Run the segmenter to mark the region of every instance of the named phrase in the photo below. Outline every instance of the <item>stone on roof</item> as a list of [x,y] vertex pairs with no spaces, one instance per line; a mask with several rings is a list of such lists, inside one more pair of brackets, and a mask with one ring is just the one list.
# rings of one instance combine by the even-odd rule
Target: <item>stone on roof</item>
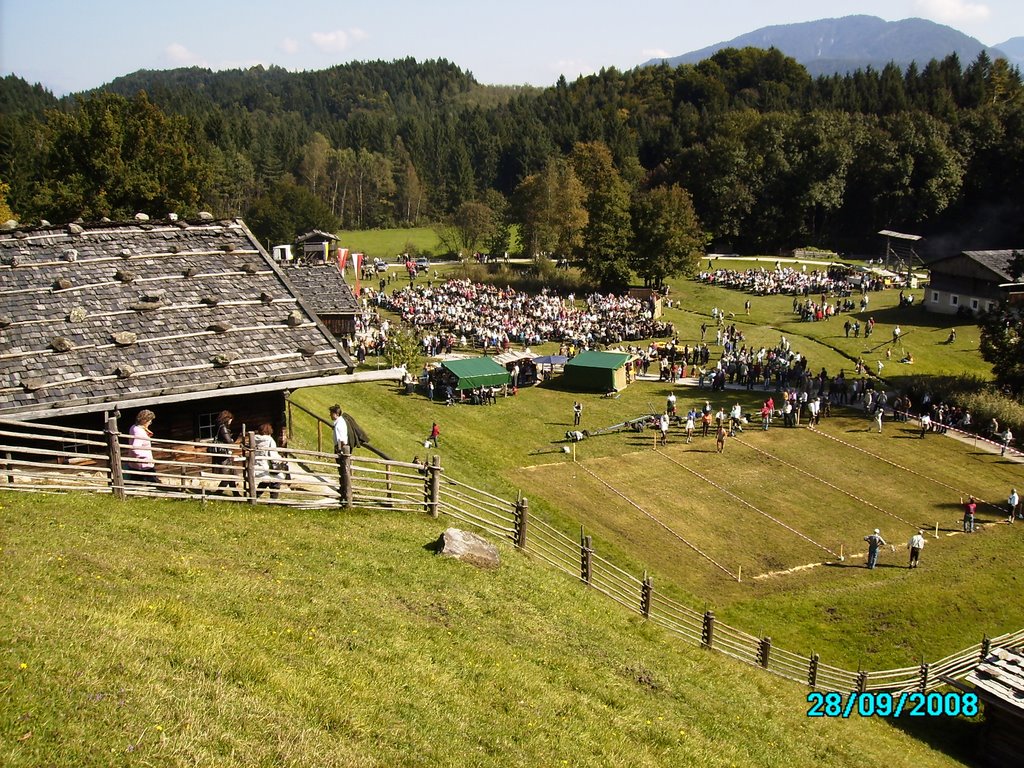
[[[351,360],[281,273],[242,221],[215,221],[211,219],[194,222],[156,221],[65,226],[0,232],[0,317],[7,320],[0,328],[0,415],[34,418],[49,414],[93,411],[120,402],[281,383],[282,387],[352,370]],[[78,256],[70,262],[66,255],[72,245]]]
[[978,667],[967,676],[966,682],[974,686],[984,699],[1004,708],[1024,716],[1024,649],[995,648]]

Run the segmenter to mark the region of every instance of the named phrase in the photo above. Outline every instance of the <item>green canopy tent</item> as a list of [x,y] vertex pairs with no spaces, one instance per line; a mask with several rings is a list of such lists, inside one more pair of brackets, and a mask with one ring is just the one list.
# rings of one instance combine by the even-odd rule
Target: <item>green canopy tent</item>
[[591,351],[583,351],[567,362],[564,368],[563,383],[570,388],[605,392],[623,390],[627,384],[625,366],[632,356],[626,353]]
[[475,388],[482,386],[499,386],[510,383],[511,377],[508,371],[491,357],[475,358],[442,362],[442,367],[457,379],[454,388],[458,390]]

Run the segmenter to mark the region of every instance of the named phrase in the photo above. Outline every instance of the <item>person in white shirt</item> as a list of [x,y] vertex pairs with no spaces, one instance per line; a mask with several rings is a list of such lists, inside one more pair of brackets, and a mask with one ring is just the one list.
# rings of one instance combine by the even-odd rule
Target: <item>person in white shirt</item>
[[925,544],[923,530],[919,530],[910,540],[908,545],[910,550],[910,555],[909,568],[916,568],[918,564],[920,553]]
[[334,443],[335,452],[338,453],[342,452],[344,446],[349,446],[349,441],[348,426],[344,418],[340,405],[335,404],[330,407],[329,412],[333,421]]
[[659,426],[661,435],[660,440],[662,445],[667,444],[667,436],[669,428],[669,418],[668,414],[662,414],[660,417]]
[[1020,510],[1020,498],[1016,489],[1017,488],[1012,488],[1008,500],[1008,511],[1009,513],[1008,522],[1013,523],[1015,518],[1021,518],[1023,517]]
[[742,431],[742,409],[740,403],[737,402],[731,409],[730,414],[730,431],[733,435],[738,431]]

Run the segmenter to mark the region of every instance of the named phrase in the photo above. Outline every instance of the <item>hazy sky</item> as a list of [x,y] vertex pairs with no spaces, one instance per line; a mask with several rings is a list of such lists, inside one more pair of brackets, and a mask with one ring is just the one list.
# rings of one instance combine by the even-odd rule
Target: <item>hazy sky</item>
[[482,83],[552,85],[561,73],[571,80],[609,66],[627,70],[652,58],[674,56],[732,38],[760,27],[856,14],[874,15],[889,20],[920,17],[947,24],[991,46],[1024,34],[1024,3],[1019,0],[765,0],[640,0],[633,2],[602,0],[368,0],[166,0],[0,0],[0,75],[14,73],[33,83],[40,82],[58,95],[93,88],[140,69],[165,69],[195,65],[216,70],[274,64],[292,70],[317,70],[349,61],[446,58],[471,73]]

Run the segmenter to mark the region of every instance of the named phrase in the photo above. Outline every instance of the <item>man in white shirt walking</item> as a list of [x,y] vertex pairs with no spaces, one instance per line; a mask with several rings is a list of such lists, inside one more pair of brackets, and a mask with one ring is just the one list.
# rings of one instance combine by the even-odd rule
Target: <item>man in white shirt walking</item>
[[923,530],[919,530],[909,541],[910,559],[908,567],[912,569],[918,566],[920,553],[925,544]]

